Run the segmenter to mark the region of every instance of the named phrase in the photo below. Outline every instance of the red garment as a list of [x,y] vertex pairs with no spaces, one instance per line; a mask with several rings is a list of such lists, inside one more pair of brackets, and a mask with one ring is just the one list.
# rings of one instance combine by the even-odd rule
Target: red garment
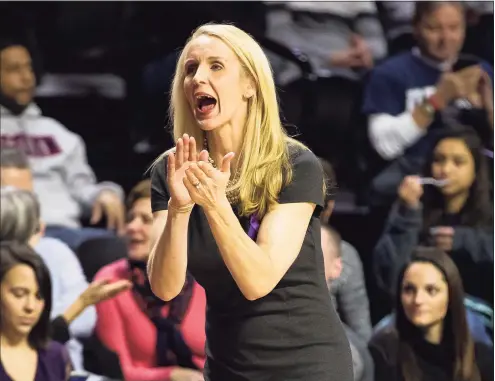
[[[139,306],[132,291],[128,290],[109,300],[96,304],[98,318],[96,326],[97,335],[104,345],[118,354],[124,376],[126,381],[168,381],[174,366],[164,367],[156,367],[156,328]],[[189,307],[180,326],[180,330],[186,343],[193,353],[193,360],[199,368],[203,370],[205,359],[205,326],[206,298],[204,289],[195,282]],[[105,266],[96,274],[94,279],[108,279],[112,281],[130,278],[127,260],[123,259]]]

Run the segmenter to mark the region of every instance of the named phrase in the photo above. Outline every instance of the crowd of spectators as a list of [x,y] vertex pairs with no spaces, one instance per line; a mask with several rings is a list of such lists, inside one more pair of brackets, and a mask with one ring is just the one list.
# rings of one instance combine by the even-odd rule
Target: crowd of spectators
[[[246,29],[259,41],[271,62],[279,93],[282,116],[289,132],[308,145],[319,157],[329,185],[321,217],[321,243],[329,295],[339,315],[351,346],[355,381],[434,380],[493,381],[493,2],[411,2],[407,1],[315,2],[274,1],[221,6],[217,3],[199,2],[193,11],[178,3],[94,5],[55,3],[44,9],[32,4],[0,8],[0,114],[0,285],[2,321],[0,327],[0,380],[60,381],[85,375],[89,381],[201,381],[205,357],[206,291],[189,275],[181,294],[167,303],[152,294],[146,270],[152,232],[151,191],[146,171],[156,156],[173,144],[167,130],[167,99],[178,51],[194,28],[207,21],[231,21]],[[87,35],[77,31],[84,24],[100,26]],[[164,26],[156,12],[167,12],[172,24]],[[358,228],[357,219],[371,221],[369,232]],[[385,299],[385,307],[374,312]]]

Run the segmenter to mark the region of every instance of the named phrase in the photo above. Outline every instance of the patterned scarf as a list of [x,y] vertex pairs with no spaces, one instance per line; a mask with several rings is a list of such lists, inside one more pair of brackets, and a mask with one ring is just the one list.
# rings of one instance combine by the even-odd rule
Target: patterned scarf
[[[160,299],[153,294],[147,274],[146,266],[146,262],[130,259],[128,260],[134,295],[138,303],[143,311],[155,325],[157,332],[156,348],[157,364],[160,367],[174,365],[192,369],[198,369],[192,359],[192,352],[184,341],[180,329],[180,325],[184,317],[189,305],[193,290],[194,281],[191,275],[187,274],[184,287],[179,295],[168,303]],[[168,305],[168,314],[165,314],[165,310]]]

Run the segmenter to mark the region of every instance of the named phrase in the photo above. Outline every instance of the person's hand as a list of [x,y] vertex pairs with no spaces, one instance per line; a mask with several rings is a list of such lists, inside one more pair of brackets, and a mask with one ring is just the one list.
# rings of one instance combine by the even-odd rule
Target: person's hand
[[373,56],[371,51],[369,47],[364,38],[359,35],[355,33],[351,35],[351,41],[350,39],[351,47],[359,53],[361,62],[360,66],[367,69],[371,69],[374,64]]
[[198,160],[208,161],[208,152],[204,150],[198,155],[195,138],[191,137],[184,133],[183,137],[178,139],[175,153],[170,153],[167,158],[167,182],[171,196],[171,202],[175,208],[179,208],[190,205],[193,201],[187,189],[184,184],[185,175],[186,171],[192,163],[196,163]]
[[344,68],[357,68],[363,66],[363,62],[362,53],[357,49],[353,47],[338,51],[333,53],[330,57],[329,63],[331,67]]
[[132,287],[132,283],[127,280],[121,280],[110,283],[108,280],[98,280],[92,282],[80,296],[81,301],[85,307],[97,304],[100,302],[114,297],[123,291],[128,290]]
[[441,108],[447,106],[453,99],[466,98],[470,97],[474,100],[483,71],[479,65],[474,65],[458,71],[456,72],[447,72],[443,73],[436,85],[436,92],[437,98],[440,103]]
[[423,187],[420,181],[419,176],[406,176],[401,183],[398,190],[398,194],[401,201],[409,207],[412,208],[417,208],[419,205],[419,201],[423,193]]
[[115,192],[108,190],[104,190],[99,194],[94,203],[90,223],[93,224],[97,224],[105,214],[107,221],[107,228],[116,231],[120,234],[123,234],[125,223],[125,208],[123,203],[119,196]]
[[430,229],[430,234],[432,238],[434,245],[439,249],[443,251],[448,252],[452,250],[453,244],[454,235],[455,231],[454,228],[447,226],[439,226]]
[[234,153],[230,152],[224,156],[220,169],[215,169],[210,163],[202,161],[197,163],[192,163],[186,173],[186,177],[184,180],[184,184],[187,189],[192,200],[197,204],[201,206],[205,209],[211,209],[227,201],[226,193],[226,189],[231,173],[230,168],[231,162],[234,157]]
[[481,100],[481,107],[487,111],[493,113],[494,107],[493,87],[492,82],[490,77],[487,73],[483,71],[481,77],[478,90]]
[[204,378],[202,373],[196,370],[178,367],[176,367],[171,373],[170,377],[170,381],[204,381]]

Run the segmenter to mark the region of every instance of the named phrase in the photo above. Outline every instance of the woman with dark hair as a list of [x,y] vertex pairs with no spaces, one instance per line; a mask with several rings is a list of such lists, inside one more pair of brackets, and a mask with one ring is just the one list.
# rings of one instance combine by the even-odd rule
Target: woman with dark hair
[[493,380],[493,348],[481,343],[474,343],[468,328],[463,300],[464,292],[461,278],[457,268],[449,256],[437,248],[417,248],[412,257],[402,268],[396,284],[396,326],[381,331],[371,339],[369,347],[375,363],[375,381],[484,381]]
[[408,176],[403,179],[398,191],[399,198],[390,213],[385,230],[374,251],[375,274],[381,287],[390,291],[394,269],[406,260],[417,245],[434,246],[449,253],[460,270],[468,294],[480,297],[489,302],[493,300],[492,288],[483,284],[483,280],[493,283],[493,208],[491,202],[486,159],[482,152],[482,144],[476,133],[468,127],[458,127],[450,130],[441,136],[430,155],[424,173],[425,177]]
[[51,285],[49,272],[42,260],[28,245],[11,241],[12,242],[0,242],[0,280],[1,310],[0,337],[1,358],[0,363],[0,380],[13,381],[62,381],[68,379],[71,368],[69,358],[62,344],[50,341],[50,335]]

